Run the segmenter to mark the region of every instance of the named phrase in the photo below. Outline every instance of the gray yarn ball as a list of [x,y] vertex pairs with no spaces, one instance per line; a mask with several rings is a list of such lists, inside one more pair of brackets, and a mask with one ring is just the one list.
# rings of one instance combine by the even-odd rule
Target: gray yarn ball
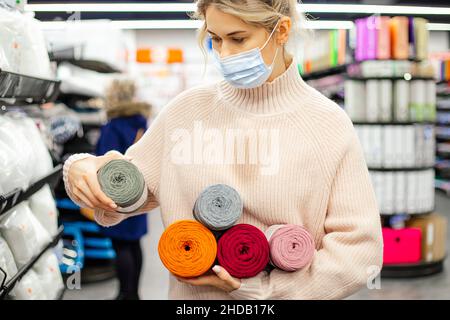
[[130,162],[125,160],[118,159],[116,160],[112,160],[101,167],[97,174],[99,183],[103,192],[109,197],[120,207],[118,211],[127,211],[127,208],[134,206],[141,200],[146,188],[144,178],[142,174],[136,166]]
[[236,190],[229,186],[224,184],[217,184],[208,187],[202,191],[195,203],[194,208],[194,218],[212,230],[224,230],[229,228],[237,222],[241,216],[243,208],[243,203],[240,196]]

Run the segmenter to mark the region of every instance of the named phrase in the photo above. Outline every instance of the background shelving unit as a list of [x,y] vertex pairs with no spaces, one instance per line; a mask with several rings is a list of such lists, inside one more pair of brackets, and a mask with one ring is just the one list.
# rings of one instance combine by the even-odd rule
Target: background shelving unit
[[[438,131],[436,135],[436,163],[435,167],[436,175],[435,185],[436,189],[441,191],[450,197],[450,81],[440,80],[437,84],[437,125]],[[445,132],[448,131],[448,134]]]

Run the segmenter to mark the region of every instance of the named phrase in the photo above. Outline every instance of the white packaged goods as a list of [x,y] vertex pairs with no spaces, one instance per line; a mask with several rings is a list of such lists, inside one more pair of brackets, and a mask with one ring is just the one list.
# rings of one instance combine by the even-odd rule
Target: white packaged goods
[[6,213],[4,218],[0,222],[0,231],[7,242],[14,256],[17,266],[20,267],[28,263],[33,256],[39,253],[42,248],[49,243],[51,239],[49,234],[43,227],[33,214],[30,209],[27,202],[22,202]]
[[414,126],[404,126],[405,135],[404,144],[405,156],[404,154],[405,162],[405,167],[409,168],[410,167],[414,167],[415,163],[416,163],[415,158],[416,158],[415,154],[416,150],[415,139],[415,131]]
[[55,254],[51,251],[47,251],[36,263],[33,268],[37,275],[46,294],[47,298],[52,300],[56,299],[58,295],[63,288],[64,287],[63,280],[59,267],[58,259]]
[[424,121],[424,112],[426,101],[426,81],[422,80],[411,80],[410,95],[410,119],[413,121]]
[[4,66],[7,71],[15,72],[19,72],[21,60],[21,31],[23,27],[23,20],[21,15],[17,12],[12,11],[0,8],[0,38],[1,40],[0,45],[2,49],[4,58],[2,59],[5,61]]
[[418,178],[416,173],[414,172],[408,172],[407,177],[407,213],[411,214],[416,213],[418,212],[417,207],[417,194],[419,190],[418,186],[420,183],[417,178]]
[[17,160],[16,164],[21,172],[25,175],[26,182],[25,187],[29,184],[30,177],[32,176],[32,164],[34,160],[34,157],[32,149],[27,139],[17,128],[11,120],[6,117],[0,117],[0,141],[9,146],[15,152]]
[[389,126],[384,126],[384,133],[383,131],[384,136],[383,143],[384,147],[383,156],[383,167],[386,168],[392,168],[395,164],[395,158],[396,154],[395,147],[395,129],[394,131],[395,126],[391,125],[387,125]]
[[435,162],[435,147],[436,143],[434,130],[434,126],[430,125],[426,125],[423,127],[424,139],[424,165],[427,166],[433,166]]
[[426,96],[425,111],[424,120],[429,121],[435,121],[436,119],[436,83],[433,81],[427,81],[426,84]]
[[415,165],[418,166],[423,166],[425,157],[424,154],[425,143],[424,142],[424,127],[421,125],[416,125],[415,128]]
[[406,202],[406,191],[407,187],[406,180],[407,174],[404,172],[399,172],[395,173],[395,182],[394,180],[395,186],[395,201],[394,212],[397,213],[406,213],[407,209]]
[[48,185],[46,185],[42,188],[29,199],[29,205],[31,210],[43,227],[48,231],[50,235],[55,236],[57,232],[58,224],[58,213],[53,195]]
[[48,298],[45,292],[41,282],[38,276],[33,270],[29,270],[24,276],[16,285],[12,291],[10,297],[15,300],[47,300]]
[[383,80],[379,81],[379,101],[380,111],[379,113],[380,117],[380,121],[384,122],[388,122],[392,121],[392,110],[393,100],[392,96],[393,94],[392,81],[390,80]]
[[4,194],[12,191],[17,188],[21,189],[25,189],[28,185],[29,177],[27,177],[26,173],[22,171],[22,167],[19,165],[21,162],[20,158],[15,151],[6,144],[0,140],[0,150],[3,152],[0,152],[0,194]]
[[365,90],[365,83],[362,81],[345,80],[345,107],[346,111],[350,118],[354,121],[363,121],[366,119]]
[[400,122],[404,122],[409,120],[409,82],[405,80],[399,80],[395,81],[394,88],[394,120]]
[[49,78],[52,76],[50,63],[44,38],[39,26],[38,21],[27,15],[22,14],[17,11],[13,11],[0,8],[0,43],[3,59],[0,59],[8,63],[1,63],[6,66],[6,70],[9,71],[37,77]]
[[379,84],[379,80],[368,80],[366,83],[366,101],[365,105],[367,109],[366,114],[366,120],[369,122],[375,122],[379,121],[380,117],[380,103]]
[[384,194],[383,198],[384,200],[384,208],[381,213],[388,214],[394,214],[394,204],[395,199],[394,194],[395,191],[394,186],[394,173],[392,172],[387,172],[385,173],[384,174],[384,186],[383,184]]
[[[13,255],[6,241],[6,240],[1,237],[0,238],[0,268],[4,271],[6,272],[6,281],[7,281],[17,273],[17,267],[15,263]],[[4,283],[5,278],[4,274],[0,272],[0,283]]]
[[378,168],[382,167],[383,161],[382,154],[383,156],[383,150],[382,145],[383,139],[381,126],[369,126],[370,130],[370,139],[369,143],[371,147],[371,151],[372,163],[373,167]]
[[33,158],[34,158],[31,164],[32,170],[32,174],[30,184],[49,174],[53,168],[53,163],[47,148],[35,123],[32,119],[26,116],[22,113],[8,113],[8,117],[16,128],[16,131],[21,133],[27,140],[28,144],[31,149]]

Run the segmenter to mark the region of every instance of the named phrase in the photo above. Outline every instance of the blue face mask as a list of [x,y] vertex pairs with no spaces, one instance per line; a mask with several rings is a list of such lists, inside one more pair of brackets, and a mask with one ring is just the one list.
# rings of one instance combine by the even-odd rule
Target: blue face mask
[[268,79],[272,72],[274,64],[278,51],[278,46],[275,55],[270,66],[266,65],[262,56],[261,52],[267,44],[272,36],[278,25],[278,21],[277,24],[261,49],[257,47],[251,50],[228,56],[224,58],[220,58],[219,54],[213,49],[215,63],[220,72],[222,73],[225,80],[235,87],[240,88],[254,88],[260,86]]

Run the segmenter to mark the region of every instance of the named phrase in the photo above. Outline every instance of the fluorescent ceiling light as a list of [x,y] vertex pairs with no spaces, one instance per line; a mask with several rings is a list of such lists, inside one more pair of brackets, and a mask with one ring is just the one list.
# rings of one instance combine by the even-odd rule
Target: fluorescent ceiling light
[[450,24],[442,23],[428,23],[428,30],[433,31],[450,31]]
[[354,23],[351,21],[341,21],[321,20],[315,20],[311,21],[307,21],[302,24],[301,27],[308,29],[323,29],[321,30],[328,29],[351,29],[354,27]]
[[[72,4],[58,3],[53,4],[27,4],[24,10],[39,12],[191,12],[196,10],[195,4],[191,3],[98,3]],[[349,13],[372,14],[393,14],[416,15],[450,15],[450,7],[444,7],[405,6],[377,5],[363,5],[341,4],[299,4],[299,11],[310,13]]]
[[450,7],[434,7],[412,6],[403,6],[381,5],[362,5],[340,4],[302,4],[298,6],[301,12],[314,13],[349,13],[372,14],[393,14],[416,15],[450,15]]
[[[127,20],[121,21],[117,20],[109,21],[105,21],[105,23],[109,23],[117,28],[127,30],[140,30],[163,29],[197,29],[202,26],[203,21],[193,20]],[[307,21],[301,26],[308,29],[351,29],[354,27],[354,23],[350,21],[328,21]],[[80,21],[69,22],[61,21],[43,21],[42,25],[44,29],[62,29],[68,25],[86,22],[88,23],[93,20],[82,20]]]
[[187,12],[194,11],[196,7],[191,3],[107,3],[86,3],[70,4],[57,3],[53,4],[29,4],[25,5],[25,11],[44,12]]

